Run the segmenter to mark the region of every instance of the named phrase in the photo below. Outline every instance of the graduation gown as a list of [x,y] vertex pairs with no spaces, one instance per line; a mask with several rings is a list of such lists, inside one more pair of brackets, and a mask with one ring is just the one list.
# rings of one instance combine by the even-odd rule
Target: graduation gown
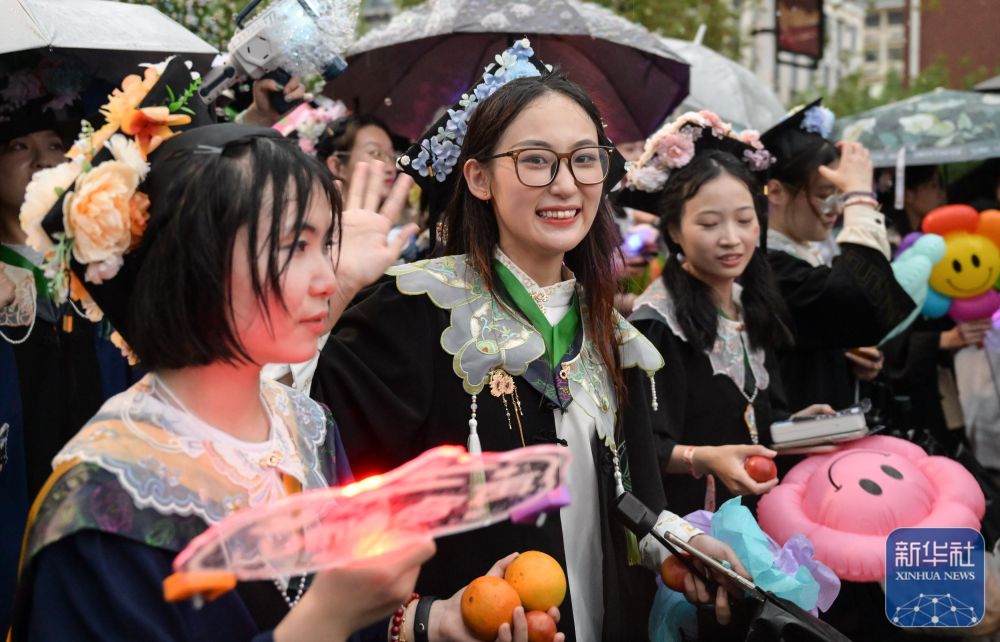
[[[843,353],[850,348],[876,345],[911,313],[915,304],[894,278],[890,263],[882,251],[857,243],[840,241],[840,255],[828,266],[801,250],[802,246],[791,241],[772,228],[769,232],[767,257],[788,310],[788,325],[794,335],[794,347],[778,352],[782,380],[789,407],[797,410],[816,403],[827,403],[838,409],[854,403],[855,380]],[[884,240],[884,226],[881,231]]]
[[[613,452],[619,454],[626,487],[656,511],[665,505],[648,415],[649,376],[663,364],[659,353],[630,325],[619,317],[620,352],[628,381],[629,406],[620,413],[604,366],[586,334],[585,324],[555,369],[545,360],[542,336],[517,312],[490,292],[461,254],[391,268],[387,279],[341,317],[321,355],[312,394],[332,408],[354,471],[359,477],[395,467],[432,447],[444,444],[467,444],[473,407],[483,451],[507,451],[525,445],[562,442],[572,447],[574,462],[585,470],[570,471],[570,491],[574,504],[596,512],[596,532],[563,524],[573,506],[549,515],[542,527],[504,522],[473,532],[440,538],[436,556],[424,565],[416,586],[419,593],[448,597],[487,570],[495,561],[515,551],[540,550],[554,556],[567,571],[570,586],[559,627],[569,639],[644,640],[654,586],[652,572],[627,564],[624,531],[609,513],[615,493]],[[602,596],[603,612],[573,613],[579,600],[572,588],[580,582],[598,582],[585,588]],[[496,395],[487,383],[495,372],[512,376],[521,411],[518,418],[511,395]],[[650,567],[658,565],[650,542],[640,542],[640,550]],[[580,567],[566,560],[590,546],[594,554]],[[572,484],[579,472],[590,475],[594,485],[582,491]],[[604,630],[587,634],[573,629],[581,621]]]
[[249,505],[292,476],[301,488],[312,489],[351,480],[337,432],[329,416],[306,396],[273,382],[262,382],[262,397],[278,419],[272,442],[284,455],[278,470],[256,471],[236,463],[238,448],[183,427],[192,425],[190,416],[150,399],[154,393],[150,376],[110,400],[56,457],[55,470],[32,509],[12,624],[12,641],[159,641],[264,642],[273,638],[271,631],[289,610],[272,582],[246,582],[198,610],[190,602],[166,603],[161,583],[172,571],[172,560],[193,538],[234,509]]
[[[742,342],[750,343],[738,323],[720,318],[718,339],[710,352],[698,350],[689,343],[677,319],[669,293],[662,279],[657,279],[638,299],[630,320],[656,347],[669,365],[656,373],[656,385],[660,401],[658,409],[653,415],[653,428],[656,438],[658,458],[663,471],[676,444],[709,446],[753,443],[744,416],[749,400],[740,392],[748,388]],[[751,384],[759,390],[753,403],[759,441],[763,445],[770,445],[770,423],[788,416],[777,380],[778,374],[769,370],[775,365],[774,357],[761,350],[752,350],[749,356]],[[707,478],[696,479],[689,474],[662,474],[668,503],[672,511],[683,515],[705,508]],[[715,481],[715,501],[717,507],[734,496],[722,482]],[[739,298],[739,286],[735,285],[734,297]]]

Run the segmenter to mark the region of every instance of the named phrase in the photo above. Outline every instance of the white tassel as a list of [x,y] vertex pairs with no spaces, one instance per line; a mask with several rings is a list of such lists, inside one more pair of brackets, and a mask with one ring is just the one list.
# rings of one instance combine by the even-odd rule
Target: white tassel
[[482,454],[482,449],[481,444],[477,430],[478,425],[477,416],[477,395],[472,395],[472,401],[470,406],[471,412],[471,416],[468,422],[469,428],[469,435],[467,449],[470,454]]
[[651,388],[651,405],[653,412],[658,411],[658,403],[656,385],[654,375],[650,372],[649,377]]

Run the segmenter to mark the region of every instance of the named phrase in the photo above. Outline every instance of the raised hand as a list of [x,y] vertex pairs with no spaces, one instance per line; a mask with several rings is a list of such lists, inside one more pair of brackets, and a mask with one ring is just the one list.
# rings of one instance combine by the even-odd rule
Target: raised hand
[[859,143],[846,141],[842,141],[836,144],[842,153],[835,169],[830,167],[821,165],[818,169],[821,175],[832,183],[839,192],[870,192],[872,188],[872,181],[873,165],[867,149]]

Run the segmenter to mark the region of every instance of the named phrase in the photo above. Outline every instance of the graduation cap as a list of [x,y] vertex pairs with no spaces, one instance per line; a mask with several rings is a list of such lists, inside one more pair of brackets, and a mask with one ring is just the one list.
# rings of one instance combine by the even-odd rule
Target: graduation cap
[[618,205],[655,213],[658,208],[658,201],[672,173],[688,164],[699,154],[712,150],[726,152],[743,161],[759,179],[775,160],[759,134],[753,130],[746,130],[737,136],[729,124],[710,111],[686,113],[663,126],[646,141],[643,153],[638,160],[630,165],[622,189],[612,194],[612,198]]
[[[170,212],[156,204],[156,197],[169,183],[173,172],[160,169],[161,160],[169,158],[183,142],[177,133],[213,122],[206,106],[197,95],[198,82],[184,61],[173,57],[164,65],[147,67],[142,76],[131,75],[114,91],[101,111],[105,121],[98,130],[86,122],[75,146],[67,154],[71,161],[33,174],[19,215],[30,245],[46,256],[46,270],[53,275],[50,294],[59,304],[69,296],[79,299],[91,321],[105,316],[115,329],[127,337],[127,311],[133,283],[155,229]],[[243,129],[262,130],[280,138],[275,130],[248,127]]]
[[[473,85],[397,160],[397,167],[412,177],[424,193],[429,213],[429,226],[433,232],[441,214],[454,193],[461,170],[459,163],[469,118],[479,105],[512,80],[528,77],[543,77],[553,72],[551,66],[545,64],[535,56],[527,37],[515,42],[497,57],[495,62],[486,67],[482,78]],[[606,190],[618,183],[625,174],[625,160],[616,149],[611,153],[609,173],[605,181]],[[601,145],[614,146],[602,132],[597,142]],[[431,233],[432,250],[436,240],[436,234]]]
[[794,150],[798,149],[804,141],[818,137],[827,140],[832,133],[835,117],[832,111],[822,106],[822,97],[803,107],[793,110],[788,116],[761,135],[761,140],[765,147],[775,156],[777,165],[795,157]]

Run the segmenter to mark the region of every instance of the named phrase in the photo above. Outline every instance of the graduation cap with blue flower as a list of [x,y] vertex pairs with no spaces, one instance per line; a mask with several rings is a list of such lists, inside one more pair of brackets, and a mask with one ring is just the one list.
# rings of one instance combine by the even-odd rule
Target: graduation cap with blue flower
[[[487,66],[481,79],[464,93],[397,161],[398,168],[411,176],[426,194],[432,229],[448,201],[455,191],[460,168],[456,171],[467,129],[469,119],[480,104],[509,82],[520,78],[544,76],[552,72],[551,66],[545,64],[535,56],[529,40],[525,37],[516,41],[504,51],[496,56],[494,62]],[[611,156],[611,166],[605,185],[612,186],[620,182],[625,170],[625,161],[616,150]],[[606,137],[598,143],[604,145],[613,145]]]
[[797,149],[803,137],[828,139],[832,134],[835,121],[835,114],[829,109],[822,106],[822,97],[803,107],[792,110],[788,116],[765,132],[760,137],[762,143],[776,158],[779,163],[784,159],[790,158],[794,155],[791,150]]

